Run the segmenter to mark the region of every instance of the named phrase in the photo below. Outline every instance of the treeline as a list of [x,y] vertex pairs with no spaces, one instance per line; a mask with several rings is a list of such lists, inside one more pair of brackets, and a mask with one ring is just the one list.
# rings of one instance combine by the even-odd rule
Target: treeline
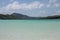
[[39,17],[42,19],[60,19],[60,15],[53,15],[55,16],[51,16],[43,17]]

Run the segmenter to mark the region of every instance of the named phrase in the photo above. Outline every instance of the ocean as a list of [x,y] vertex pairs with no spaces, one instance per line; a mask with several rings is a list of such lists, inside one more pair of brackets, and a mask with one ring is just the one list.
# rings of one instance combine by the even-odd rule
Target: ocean
[[46,20],[48,19],[44,20],[0,20],[0,40],[60,40],[60,19],[56,19],[55,21],[55,19],[51,20]]

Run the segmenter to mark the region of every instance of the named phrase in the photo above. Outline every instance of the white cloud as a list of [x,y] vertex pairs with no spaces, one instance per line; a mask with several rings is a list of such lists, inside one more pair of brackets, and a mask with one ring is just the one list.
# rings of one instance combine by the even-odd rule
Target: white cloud
[[20,5],[19,4],[16,0],[14,3],[9,4],[4,8],[11,9],[18,9]]
[[43,4],[41,4],[41,3],[37,1],[27,4],[29,3],[20,3],[16,1],[12,2],[14,3],[11,3],[4,7],[4,8],[9,9],[14,9],[12,10],[19,9],[32,9],[41,8],[45,5]]
[[49,8],[55,8],[53,7],[57,8],[60,7],[60,3],[55,3],[53,4],[47,4],[46,7]]
[[40,4],[39,8],[45,7],[44,6],[44,4]]
[[58,0],[49,0],[49,3],[54,3]]
[[49,4],[46,5],[47,9],[48,8],[52,6]]
[[60,7],[60,3],[56,2],[59,0],[49,0],[49,3],[45,6],[48,8]]
[[40,4],[40,2],[36,1],[34,2],[33,2],[28,5],[26,5],[30,8],[37,8]]
[[10,0],[10,2],[13,2],[15,0]]
[[60,7],[60,3],[55,3],[54,6],[56,7]]

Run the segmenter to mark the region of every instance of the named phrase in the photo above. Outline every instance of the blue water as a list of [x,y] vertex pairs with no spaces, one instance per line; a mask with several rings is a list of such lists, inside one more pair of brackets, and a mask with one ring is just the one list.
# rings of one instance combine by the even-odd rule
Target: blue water
[[60,40],[60,19],[56,20],[0,20],[0,40]]

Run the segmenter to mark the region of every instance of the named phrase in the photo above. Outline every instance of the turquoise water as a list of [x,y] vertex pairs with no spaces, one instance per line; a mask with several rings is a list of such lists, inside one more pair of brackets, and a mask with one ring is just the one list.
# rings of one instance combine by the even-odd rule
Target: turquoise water
[[0,20],[0,40],[60,40],[60,19],[56,20]]

